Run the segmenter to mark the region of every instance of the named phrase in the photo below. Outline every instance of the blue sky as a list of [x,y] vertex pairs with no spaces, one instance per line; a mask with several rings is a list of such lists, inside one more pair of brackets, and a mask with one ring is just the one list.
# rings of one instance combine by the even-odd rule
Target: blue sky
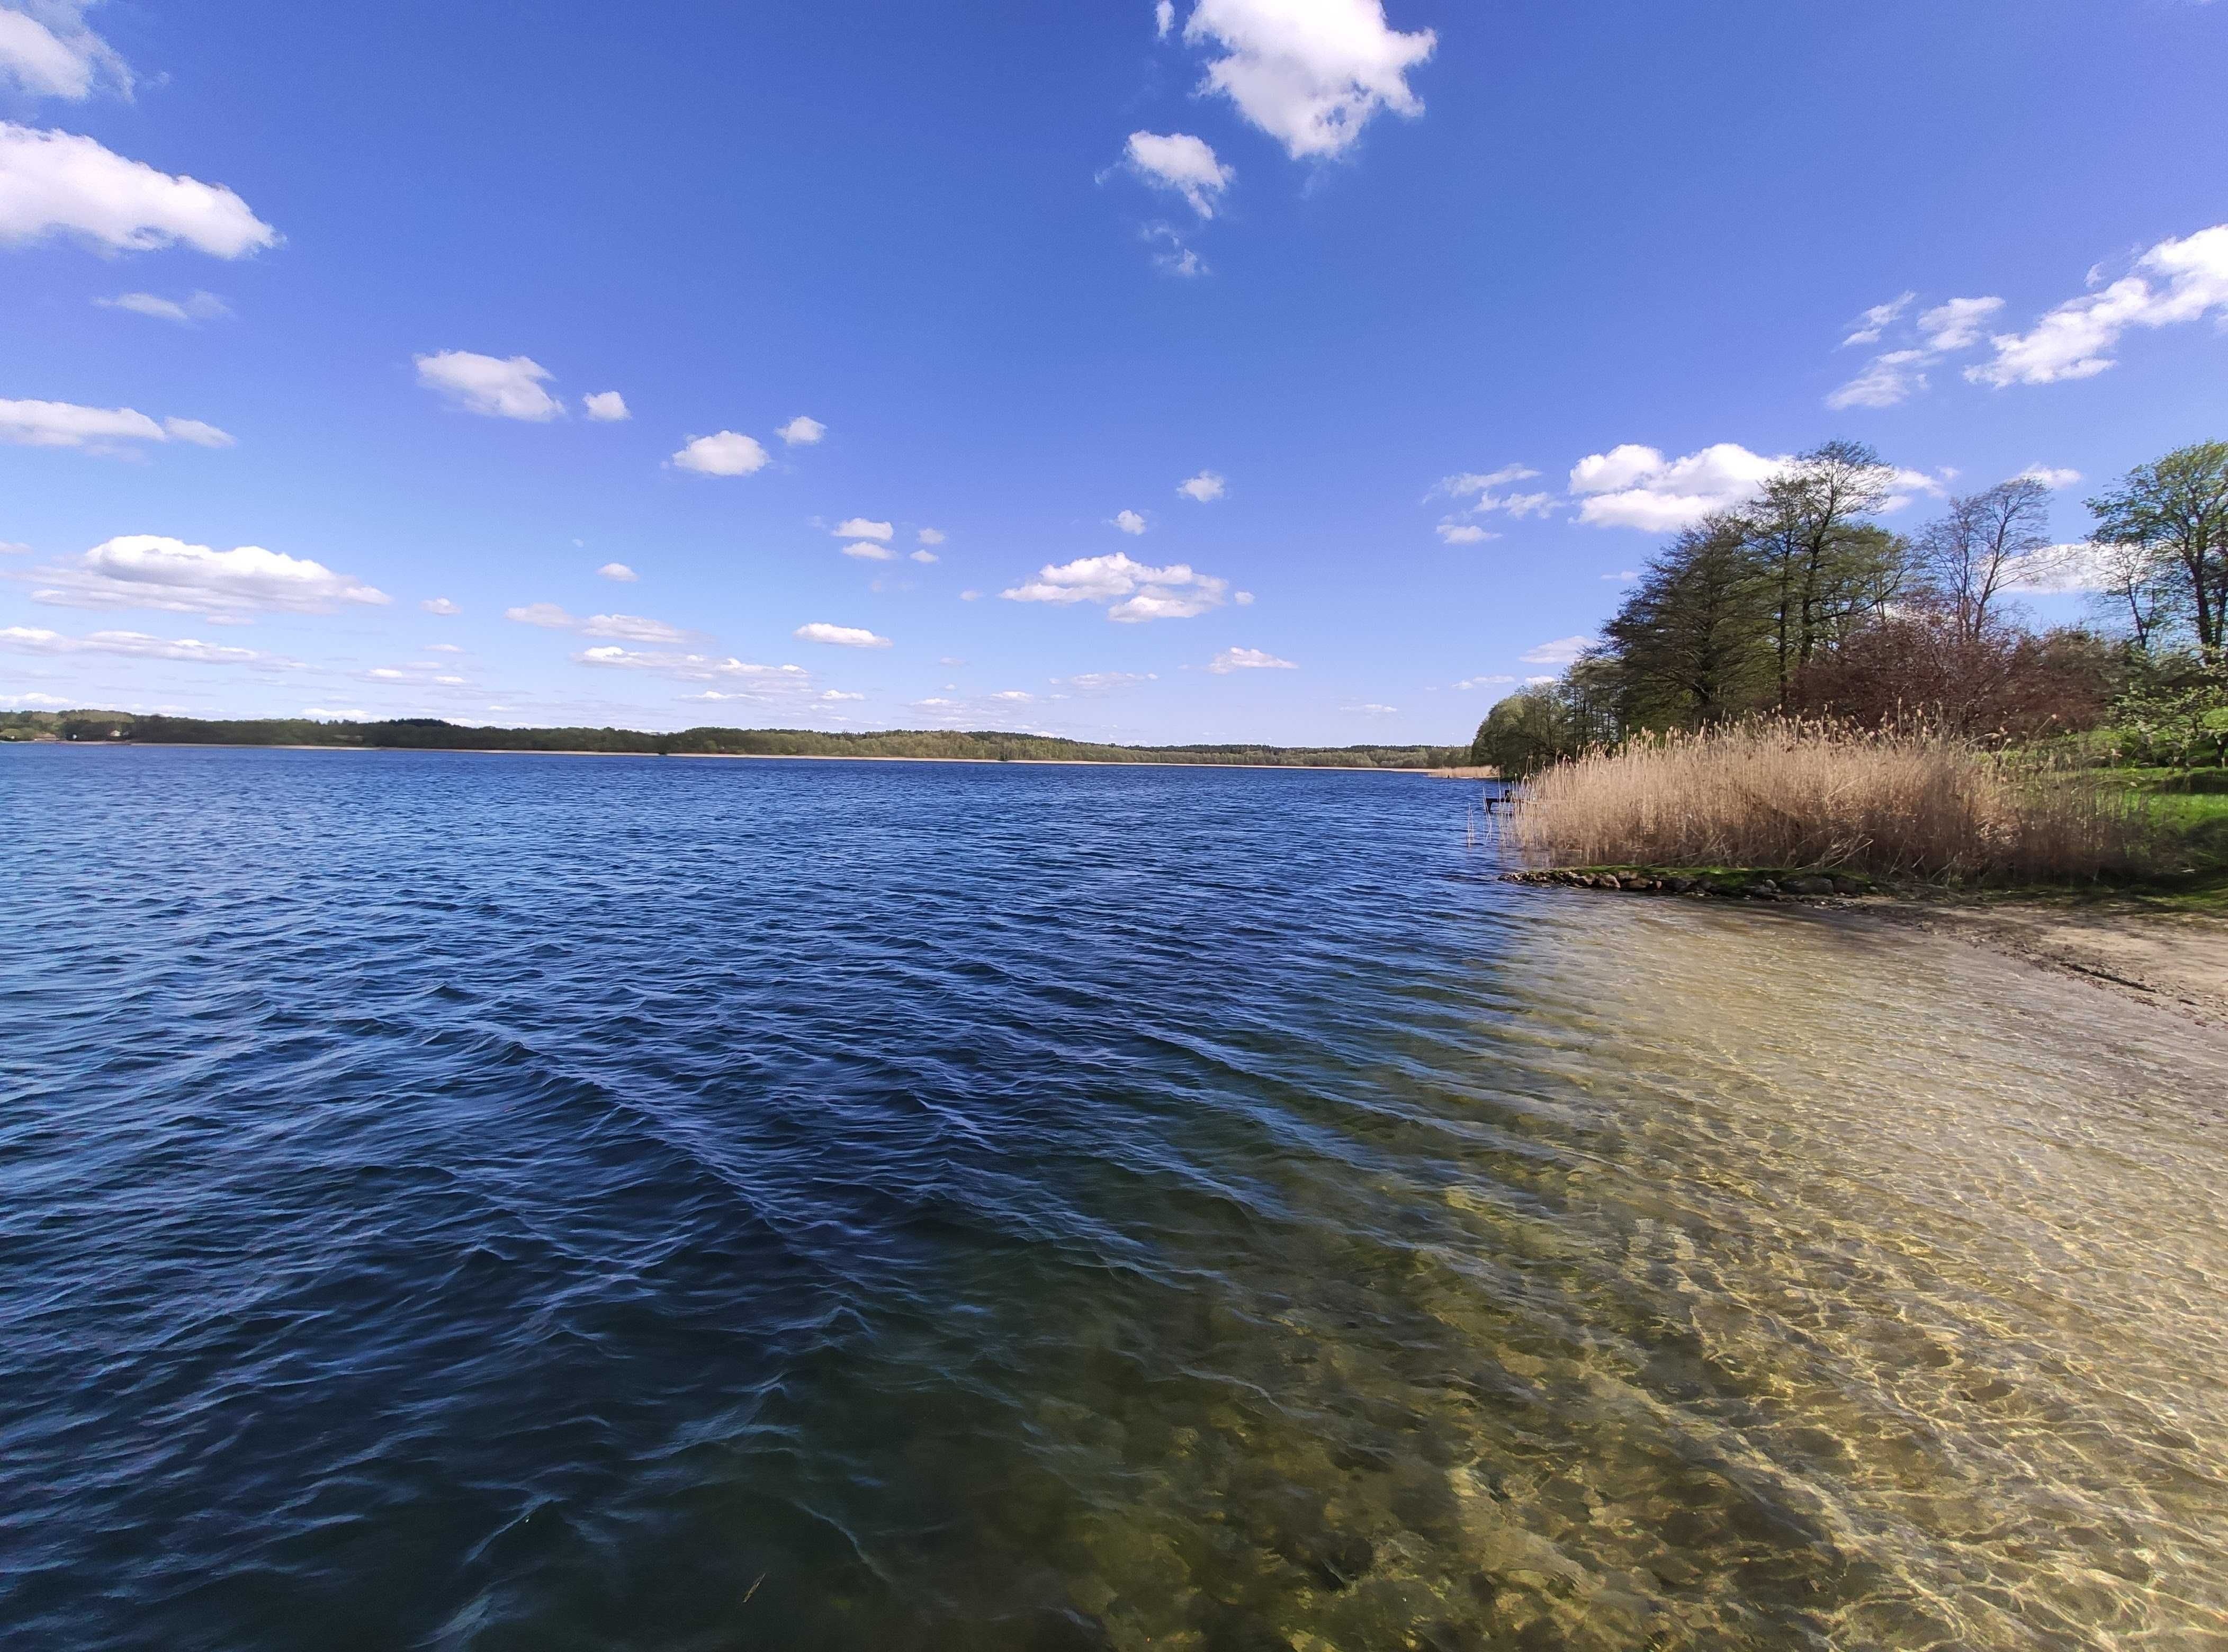
[[[2228,432],[2228,192],[2217,126],[2228,7],[2160,0],[1797,6],[1213,0],[1092,6],[381,5],[0,0],[0,705],[92,704],[210,715],[362,712],[493,722],[1009,727],[1124,740],[1457,740],[1511,684],[1556,669],[1670,529],[1828,436],[1864,439],[1905,473],[1896,525],[1920,523],[1939,495],[2042,466],[2058,485],[2060,535],[2084,532],[2083,493],[2168,446]],[[2082,597],[2036,595],[2039,617],[2077,618]]]

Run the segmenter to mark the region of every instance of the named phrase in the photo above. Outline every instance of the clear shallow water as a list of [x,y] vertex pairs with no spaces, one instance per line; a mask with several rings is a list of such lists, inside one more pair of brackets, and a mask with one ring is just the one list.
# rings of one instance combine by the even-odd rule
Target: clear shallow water
[[0,1623],[16,1645],[70,1647],[1373,1649],[1888,1646],[2218,1648],[2228,1631],[2228,1063],[2208,1034],[2004,959],[1812,914],[1514,887],[1462,842],[1468,789],[1402,775],[22,748],[0,752]]

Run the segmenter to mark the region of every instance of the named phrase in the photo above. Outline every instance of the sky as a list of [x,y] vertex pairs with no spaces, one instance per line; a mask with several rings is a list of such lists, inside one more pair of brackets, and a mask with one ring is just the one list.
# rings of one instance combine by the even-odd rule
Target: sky
[[[482,3],[0,0],[0,708],[97,707],[195,715],[439,716],[477,724],[1008,728],[1124,741],[1463,741],[1495,698],[1568,662],[1668,535],[1830,437],[1871,442],[1898,472],[1892,526],[1916,528],[1947,495],[2033,473],[2052,485],[2061,539],[2087,531],[2082,497],[2168,447],[2228,433],[2228,159],[2218,132],[2228,5],[2167,0],[1531,4],[1386,0],[1138,0],[1090,6]],[[2039,622],[2081,618],[2078,591],[2030,593]]]

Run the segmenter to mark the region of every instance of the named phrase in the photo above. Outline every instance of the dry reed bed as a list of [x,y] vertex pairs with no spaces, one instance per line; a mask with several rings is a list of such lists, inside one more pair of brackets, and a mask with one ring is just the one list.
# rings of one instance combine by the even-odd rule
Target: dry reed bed
[[1598,751],[1537,774],[1524,786],[1505,830],[1527,866],[1816,867],[1961,881],[2079,880],[2139,869],[2148,859],[2150,828],[2140,807],[2076,774],[2052,772],[1930,729],[1863,730],[1832,724],[1765,720],[1693,732],[1638,738],[1615,750]]

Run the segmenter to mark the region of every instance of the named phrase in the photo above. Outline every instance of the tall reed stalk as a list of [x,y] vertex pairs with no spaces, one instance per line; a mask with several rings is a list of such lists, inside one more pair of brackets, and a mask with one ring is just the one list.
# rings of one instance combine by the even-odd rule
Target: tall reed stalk
[[1957,881],[2086,880],[2139,868],[2148,857],[2149,826],[2137,803],[2096,784],[2086,776],[1987,751],[1965,740],[1924,727],[1861,729],[1828,722],[1763,719],[1693,732],[1640,736],[1613,750],[1598,750],[1535,775],[1522,789],[1504,830],[1521,859],[1532,867],[1631,864],[1686,867],[1822,867]]

